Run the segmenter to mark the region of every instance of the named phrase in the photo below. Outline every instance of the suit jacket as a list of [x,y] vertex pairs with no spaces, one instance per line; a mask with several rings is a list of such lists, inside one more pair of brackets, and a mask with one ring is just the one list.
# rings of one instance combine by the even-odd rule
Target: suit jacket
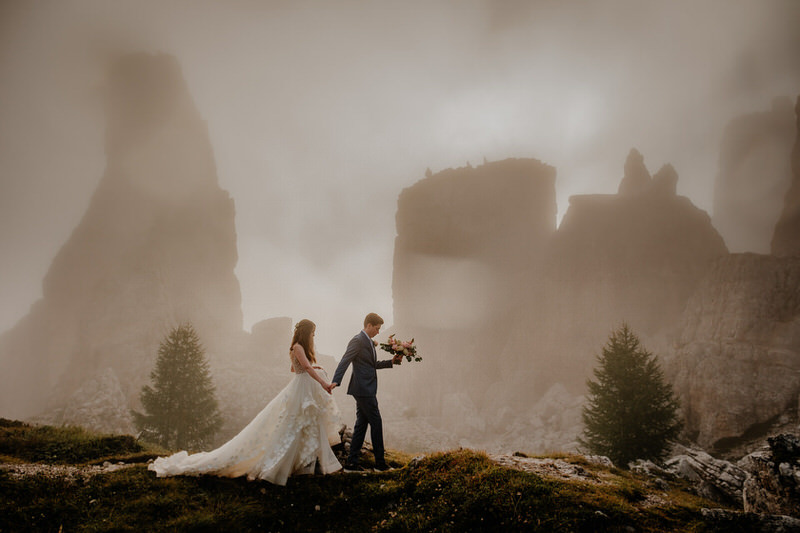
[[371,339],[362,331],[352,338],[334,374],[332,381],[340,385],[348,366],[352,363],[353,369],[347,392],[351,396],[376,396],[377,390],[377,369],[393,367],[392,359],[377,361],[376,352]]

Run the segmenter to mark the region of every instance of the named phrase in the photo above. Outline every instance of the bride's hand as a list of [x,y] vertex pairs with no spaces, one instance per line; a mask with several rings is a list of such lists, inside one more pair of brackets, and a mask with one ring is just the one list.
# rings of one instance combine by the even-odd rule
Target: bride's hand
[[332,384],[323,384],[323,387],[326,392],[328,392],[328,394],[331,394],[332,392],[333,387]]

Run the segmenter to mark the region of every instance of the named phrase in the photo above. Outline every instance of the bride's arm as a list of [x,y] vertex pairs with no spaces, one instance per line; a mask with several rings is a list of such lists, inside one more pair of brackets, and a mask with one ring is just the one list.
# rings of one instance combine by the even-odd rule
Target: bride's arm
[[315,371],[314,366],[310,363],[302,346],[298,344],[295,344],[292,349],[295,358],[310,376],[318,382],[326,391],[330,393],[330,384],[326,383],[319,374]]

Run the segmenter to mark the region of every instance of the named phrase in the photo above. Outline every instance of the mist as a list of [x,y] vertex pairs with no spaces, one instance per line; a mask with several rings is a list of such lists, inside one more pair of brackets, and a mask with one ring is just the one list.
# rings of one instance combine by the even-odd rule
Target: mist
[[175,55],[211,137],[220,185],[235,199],[238,263],[245,327],[272,316],[308,317],[318,323],[318,349],[338,357],[368,311],[376,311],[392,324],[392,266],[397,198],[401,191],[423,178],[426,172],[515,157],[533,157],[557,168],[556,189],[559,221],[573,194],[616,192],[627,152],[636,146],[651,169],[670,162],[679,173],[678,192],[711,214],[720,141],[726,124],[735,116],[767,109],[775,96],[796,96],[800,87],[800,7],[795,1],[730,1],[649,3],[630,1],[582,2],[259,2],[5,2],[0,5],[0,255],[0,332],[11,328],[42,295],[42,280],[55,254],[81,219],[105,166],[102,93],[107,60],[122,52],[162,52]]

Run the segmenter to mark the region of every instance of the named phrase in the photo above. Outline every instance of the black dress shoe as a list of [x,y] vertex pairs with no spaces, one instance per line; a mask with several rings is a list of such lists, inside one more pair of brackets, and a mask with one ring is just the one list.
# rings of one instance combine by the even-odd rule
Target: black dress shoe
[[375,471],[380,472],[384,472],[388,471],[393,470],[393,468],[384,463],[380,464],[376,464],[374,468]]
[[345,472],[354,473],[366,472],[365,468],[357,464],[345,464],[343,468],[344,473]]

